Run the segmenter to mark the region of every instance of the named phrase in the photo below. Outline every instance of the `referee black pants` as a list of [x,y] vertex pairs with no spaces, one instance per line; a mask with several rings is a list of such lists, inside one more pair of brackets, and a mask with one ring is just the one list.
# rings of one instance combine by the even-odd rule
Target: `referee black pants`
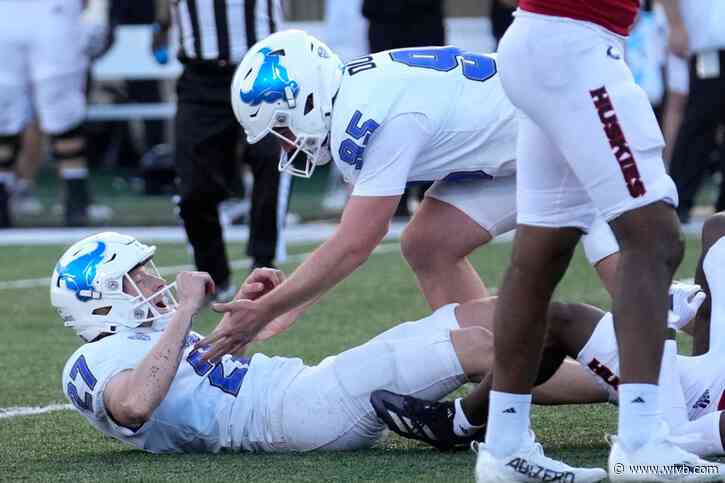
[[[690,63],[690,90],[686,109],[673,151],[671,167],[671,175],[677,186],[679,198],[679,212],[681,219],[688,219],[690,211],[694,204],[696,194],[704,178],[712,166],[713,154],[718,150],[716,136],[718,126],[725,122],[725,51],[721,50],[719,54],[720,71],[718,76],[703,78],[698,74],[695,55]],[[722,183],[716,206],[717,211],[725,210],[725,183]],[[725,176],[725,156],[721,149],[718,164],[714,167]]]
[[218,214],[218,203],[241,191],[239,147],[241,141],[243,161],[250,166],[254,179],[250,218],[250,232],[247,253],[257,265],[270,265],[274,260],[281,226],[286,212],[278,213],[280,198],[286,208],[286,198],[279,195],[280,175],[278,170],[279,146],[271,136],[254,145],[247,145],[232,110],[229,97],[233,68],[191,64],[186,66],[177,84],[178,107],[175,122],[175,160],[178,176],[179,203],[180,213],[189,241],[193,246],[196,269],[210,273],[218,287],[230,282],[230,270]]

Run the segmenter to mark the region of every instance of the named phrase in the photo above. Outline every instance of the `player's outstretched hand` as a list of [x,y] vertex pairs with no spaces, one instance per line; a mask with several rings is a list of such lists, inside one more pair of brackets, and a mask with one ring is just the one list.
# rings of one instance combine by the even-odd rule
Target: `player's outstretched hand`
[[671,310],[668,317],[668,326],[679,330],[690,322],[694,317],[707,296],[702,290],[700,285],[680,282],[673,282],[670,288],[670,294],[672,303]]
[[283,282],[287,276],[280,270],[272,268],[255,268],[249,275],[243,283],[234,298],[235,300],[244,299],[255,300],[268,293]]
[[292,326],[296,321],[303,314],[307,307],[308,306],[304,305],[293,309],[277,317],[270,322],[257,334],[253,340],[254,342],[258,342],[266,340],[278,335],[284,332]]
[[180,306],[188,306],[195,314],[204,307],[215,290],[215,285],[210,275],[205,272],[189,271],[179,272],[176,278],[176,288]]
[[254,340],[257,335],[264,327],[269,319],[258,302],[246,299],[242,299],[224,303],[217,303],[212,306],[214,311],[225,314],[221,321],[211,334],[197,343],[195,348],[210,348],[202,355],[202,359],[208,361],[216,361],[226,354],[241,354],[247,345]]

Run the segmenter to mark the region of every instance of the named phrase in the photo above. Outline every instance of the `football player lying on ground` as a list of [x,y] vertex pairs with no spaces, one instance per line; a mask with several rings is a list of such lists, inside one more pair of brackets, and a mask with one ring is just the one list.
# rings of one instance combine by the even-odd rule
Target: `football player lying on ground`
[[[725,262],[725,213],[713,215],[704,225],[702,237],[703,248],[695,278],[696,286],[672,285],[673,311],[670,315],[668,340],[665,345],[660,380],[661,405],[674,442],[684,449],[699,456],[725,454],[725,374],[722,354],[725,349],[725,278],[721,272]],[[557,366],[566,355],[579,361],[578,369],[569,368],[565,374],[560,372],[549,383],[534,390],[534,402],[547,404],[604,402],[617,400],[619,361],[612,314],[587,305],[554,303],[549,310],[547,339],[541,367]],[[379,416],[397,433],[445,449],[472,439],[473,435],[462,437],[467,423],[460,405],[456,403],[451,417],[451,402],[438,403],[382,391],[373,392],[372,402]],[[694,318],[694,356],[678,356],[674,332]],[[580,372],[589,372],[597,377],[588,381]],[[492,354],[488,363],[492,365]]]
[[[489,293],[467,257],[474,250],[515,227],[516,205],[515,149],[517,133],[516,111],[505,95],[497,71],[495,56],[462,51],[455,47],[401,49],[382,52],[351,61],[346,66],[324,43],[300,30],[275,33],[250,48],[236,72],[232,85],[231,105],[251,144],[271,135],[277,137],[283,151],[279,169],[309,177],[316,167],[332,159],[354,188],[335,233],[301,264],[280,288],[254,301],[237,301],[218,307],[231,314],[203,344],[213,344],[204,359],[239,350],[271,319],[326,292],[362,265],[386,234],[407,183],[434,182],[401,237],[401,251],[414,272],[428,304],[434,309],[449,303],[480,299]],[[605,237],[614,238],[607,224],[602,223]],[[597,243],[591,232],[582,243]]]
[[[442,398],[468,380],[478,380],[488,367],[481,364],[479,354],[490,354],[492,340],[480,326],[479,315],[487,304],[478,302],[443,306],[424,319],[395,326],[364,344],[308,367],[298,358],[268,357],[260,353],[249,357],[226,355],[216,364],[204,362],[194,344],[202,337],[191,330],[192,320],[213,293],[213,283],[206,272],[181,272],[175,284],[167,285],[151,262],[156,249],[117,233],[101,233],[72,245],[56,264],[51,283],[51,301],[61,317],[86,342],[68,359],[63,372],[63,390],[76,409],[99,431],[149,452],[216,452],[223,449],[253,451],[351,450],[373,446],[386,427],[371,405],[370,396],[374,389],[385,389],[428,399]],[[282,281],[282,272],[270,269],[257,269],[241,287],[237,297],[255,298]],[[304,310],[297,310],[273,321],[256,337],[263,340],[287,329]]]

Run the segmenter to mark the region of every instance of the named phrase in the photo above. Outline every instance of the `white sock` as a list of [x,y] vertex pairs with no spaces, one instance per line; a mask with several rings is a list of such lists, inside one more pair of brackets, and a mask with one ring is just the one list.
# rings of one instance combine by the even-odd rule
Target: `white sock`
[[470,436],[485,426],[485,425],[476,426],[471,424],[464,413],[461,402],[463,398],[457,398],[454,402],[454,409],[455,407],[453,423],[455,435],[463,437]]
[[662,420],[662,416],[659,407],[659,386],[652,384],[620,384],[618,389],[619,395],[619,436],[622,443],[628,450],[632,451],[641,447],[657,433]]
[[677,363],[677,344],[675,340],[666,340],[664,350],[659,381],[660,401],[664,419],[671,429],[689,422],[684,394],[680,381]]
[[486,435],[486,449],[496,458],[503,458],[510,455],[520,448],[521,444],[528,436],[530,417],[530,411],[532,398],[531,394],[516,394],[491,391],[490,396]]

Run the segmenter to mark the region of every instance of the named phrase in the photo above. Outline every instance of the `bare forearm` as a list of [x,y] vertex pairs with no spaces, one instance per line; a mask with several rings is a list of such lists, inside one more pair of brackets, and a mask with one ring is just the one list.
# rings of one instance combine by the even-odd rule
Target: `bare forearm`
[[177,372],[183,350],[183,345],[191,327],[192,311],[184,307],[180,307],[156,344],[133,372],[133,378],[130,385],[136,392],[131,395],[136,406],[142,408],[149,413],[153,412],[165,397]]
[[319,297],[355,271],[370,255],[372,248],[352,246],[334,236],[311,254],[293,273],[284,283],[264,297],[260,301],[275,309],[270,317],[276,317],[303,304],[310,305],[309,302]]

